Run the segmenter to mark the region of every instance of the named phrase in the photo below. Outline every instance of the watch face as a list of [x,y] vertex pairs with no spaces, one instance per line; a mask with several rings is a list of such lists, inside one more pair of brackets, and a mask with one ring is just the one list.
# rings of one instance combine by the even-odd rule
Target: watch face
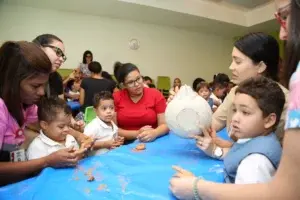
[[223,152],[221,148],[220,147],[216,147],[215,151],[214,152],[215,156],[220,157],[223,155]]

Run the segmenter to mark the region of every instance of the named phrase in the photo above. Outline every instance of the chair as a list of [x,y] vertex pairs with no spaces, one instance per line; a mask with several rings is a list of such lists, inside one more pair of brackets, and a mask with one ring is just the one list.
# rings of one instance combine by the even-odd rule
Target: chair
[[157,81],[157,89],[162,92],[163,96],[167,99],[169,94],[169,91],[171,87],[171,82],[170,77],[164,76],[158,76]]
[[93,106],[88,106],[90,107],[86,107],[85,110],[84,120],[86,124],[87,124],[93,120],[96,116],[96,114],[94,110]]

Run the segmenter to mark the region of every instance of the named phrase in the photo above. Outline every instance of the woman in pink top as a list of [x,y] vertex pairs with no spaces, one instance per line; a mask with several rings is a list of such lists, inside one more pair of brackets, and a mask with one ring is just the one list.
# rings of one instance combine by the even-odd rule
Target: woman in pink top
[[76,164],[78,160],[78,156],[71,152],[70,149],[61,150],[41,159],[26,161],[24,150],[20,148],[25,139],[24,132],[24,127],[30,123],[37,122],[37,106],[35,105],[44,94],[45,96],[44,88],[48,80],[51,69],[51,62],[45,53],[35,44],[28,42],[5,42],[0,49],[0,185],[4,185],[10,183],[21,180],[49,166],[68,166]]

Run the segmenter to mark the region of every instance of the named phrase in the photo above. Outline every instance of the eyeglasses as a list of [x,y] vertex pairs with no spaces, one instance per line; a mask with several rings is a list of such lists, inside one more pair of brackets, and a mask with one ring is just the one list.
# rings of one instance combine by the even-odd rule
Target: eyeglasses
[[48,47],[54,50],[54,51],[58,57],[62,57],[62,58],[64,62],[68,59],[67,58],[61,49],[55,46],[49,45],[43,45],[44,47]]
[[135,80],[128,81],[128,82],[124,84],[128,86],[127,87],[131,88],[135,86],[137,83],[137,85],[142,83],[143,82],[143,78],[141,76],[139,77]]
[[282,10],[280,12],[276,12],[275,15],[275,17],[280,25],[286,30],[287,30],[287,27],[286,22],[287,18],[290,13],[290,5],[292,4],[289,4],[284,7],[280,9]]

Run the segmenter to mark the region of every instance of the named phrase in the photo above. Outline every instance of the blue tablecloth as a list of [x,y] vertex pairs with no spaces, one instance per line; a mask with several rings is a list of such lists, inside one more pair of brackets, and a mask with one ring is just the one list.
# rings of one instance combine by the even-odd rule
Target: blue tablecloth
[[[170,199],[176,199],[169,193],[169,181],[174,172],[171,167],[173,165],[178,165],[193,172],[198,176],[202,176],[204,179],[217,182],[223,182],[223,162],[209,158],[202,152],[195,147],[195,141],[187,139],[182,139],[172,134],[170,134],[158,139],[154,142],[146,144],[146,150],[142,152],[133,152],[132,149],[136,146],[137,142],[118,148],[103,155],[91,157],[82,160],[77,168],[61,169],[46,168],[39,176],[14,184],[0,188],[0,200],[48,200],[56,200],[107,199],[111,200],[115,199],[142,200],[153,199],[157,200]],[[91,171],[95,178],[94,182],[88,182],[85,174]],[[221,137],[226,138],[226,131],[224,130],[219,133]]]
[[81,105],[80,104],[78,101],[68,101],[67,103],[71,108],[73,110],[79,110]]

